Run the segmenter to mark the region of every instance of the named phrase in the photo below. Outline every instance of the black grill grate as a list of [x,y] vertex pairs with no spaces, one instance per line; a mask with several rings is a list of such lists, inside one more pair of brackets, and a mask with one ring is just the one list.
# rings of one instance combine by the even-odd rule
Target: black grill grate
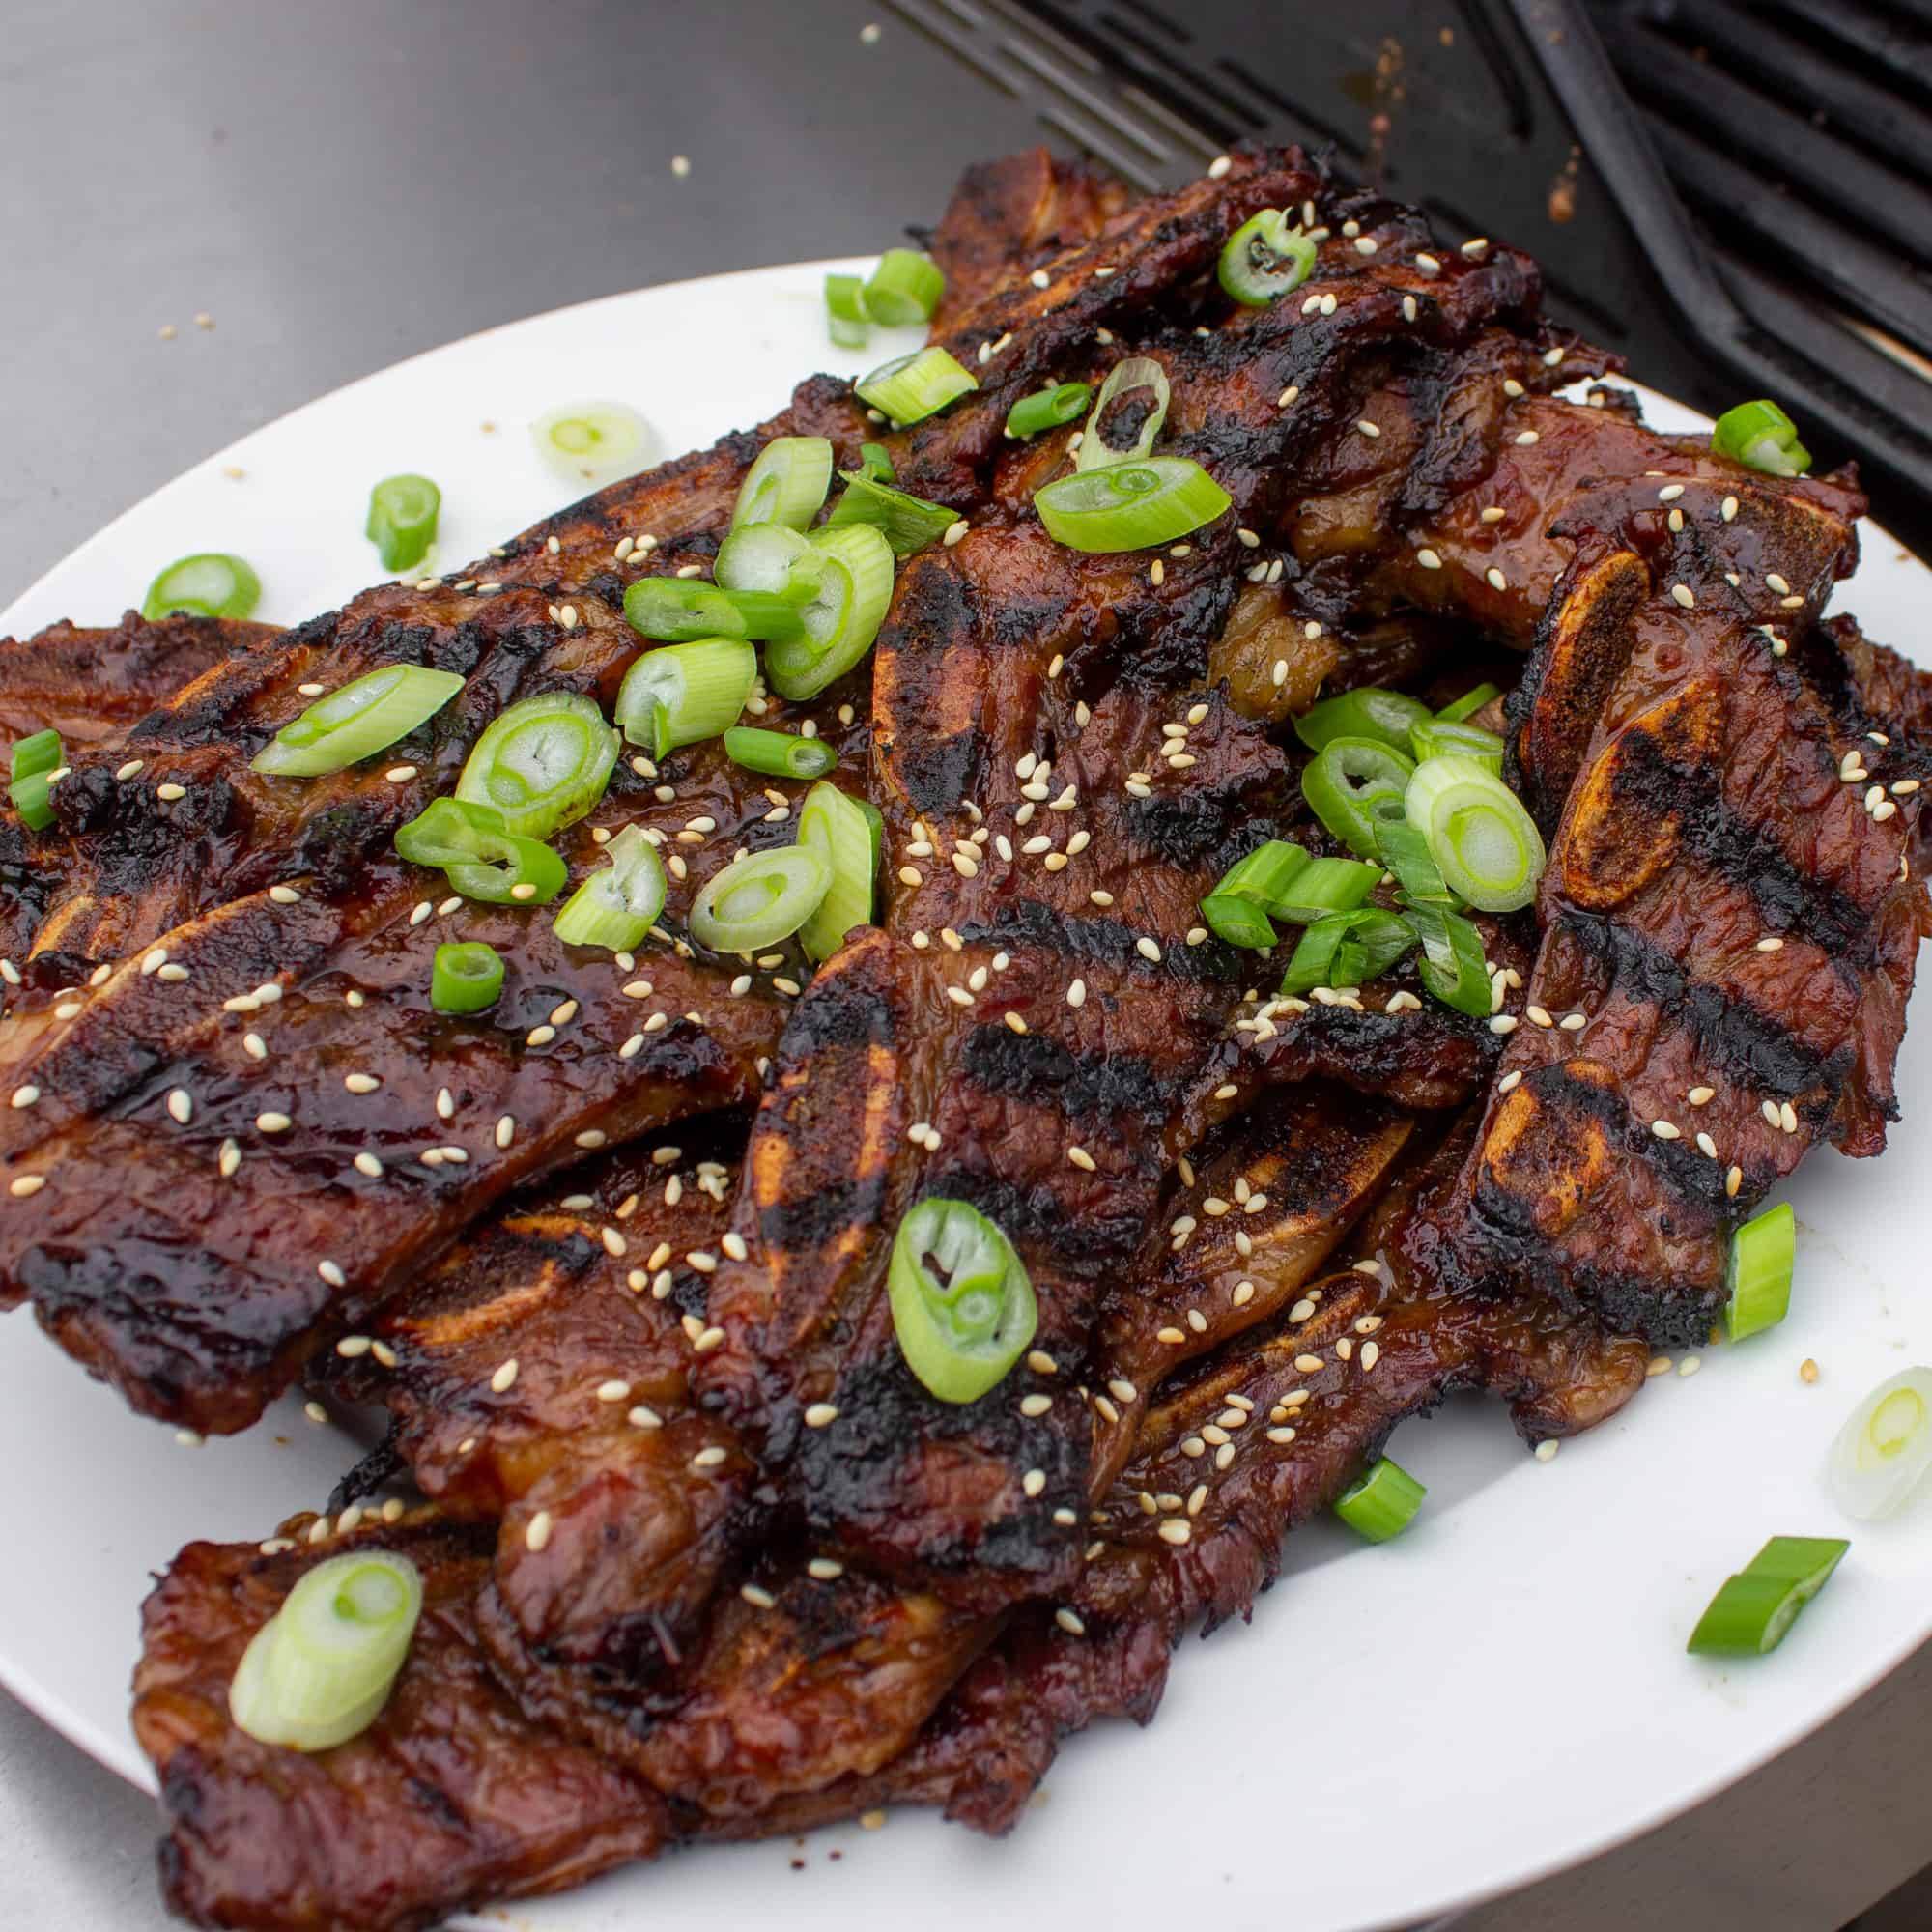
[[1552,311],[1626,356],[1634,375],[1715,413],[1746,394],[1776,394],[1794,412],[1821,462],[1860,457],[1883,520],[1932,552],[1932,0],[1434,0],[1256,7],[1251,0],[891,0],[897,10],[1001,91],[1029,102],[1050,136],[1085,147],[1144,188],[1172,184],[1242,135],[1331,145],[1338,169],[1425,206],[1446,242],[1484,232],[1526,246],[1545,264]]

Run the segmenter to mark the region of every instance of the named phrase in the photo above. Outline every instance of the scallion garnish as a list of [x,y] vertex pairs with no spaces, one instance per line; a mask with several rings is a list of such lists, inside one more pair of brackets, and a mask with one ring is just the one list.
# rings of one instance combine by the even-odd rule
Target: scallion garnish
[[439,944],[434,957],[431,995],[432,1009],[445,1013],[469,1013],[487,1009],[499,998],[504,977],[504,962],[493,947],[480,941]]
[[1459,902],[1449,891],[1431,853],[1426,837],[1404,818],[1382,816],[1377,819],[1378,855],[1406,899],[1437,903],[1446,910],[1455,910]]
[[840,472],[847,485],[826,521],[827,527],[855,523],[870,524],[883,531],[896,555],[907,555],[938,538],[960,518],[956,511],[869,479],[861,472]]
[[1327,915],[1306,926],[1280,983],[1282,994],[1300,995],[1318,986],[1361,986],[1389,969],[1416,943],[1416,930],[1403,915],[1378,907],[1362,907],[1350,912]]
[[637,473],[647,466],[654,452],[655,436],[645,418],[622,403],[603,401],[569,404],[540,416],[531,426],[532,440],[540,457],[554,472],[569,484],[600,486]]
[[1461,697],[1440,709],[1435,716],[1446,723],[1460,723],[1465,721],[1485,705],[1501,696],[1500,688],[1492,682],[1483,682],[1474,687]]
[[1499,777],[1506,747],[1501,736],[1477,726],[1438,717],[1420,721],[1411,728],[1409,750],[1418,762],[1435,756],[1460,755],[1473,759]]
[[916,1378],[939,1400],[957,1406],[977,1401],[1000,1383],[1031,1344],[1037,1327],[1037,1305],[1028,1272],[1000,1226],[965,1201],[931,1197],[918,1203],[898,1225],[889,1269],[889,1299],[900,1350]]
[[43,830],[55,821],[49,795],[48,775],[60,769],[66,757],[59,733],[49,727],[17,741],[12,748],[9,797],[23,823],[31,830]]
[[753,952],[775,945],[797,931],[820,905],[831,884],[831,867],[824,853],[812,846],[797,845],[763,849],[726,866],[707,882],[693,902],[688,924],[694,937],[716,952],[731,953]]
[[891,484],[896,479],[890,452],[883,444],[875,441],[867,441],[861,445],[860,472],[872,481]]
[[798,842],[821,853],[830,868],[831,879],[823,899],[798,931],[807,956],[818,963],[838,952],[851,929],[873,922],[876,875],[883,842],[883,823],[877,809],[867,801],[851,797],[828,781],[820,781],[807,795],[798,817]]
[[809,525],[826,500],[835,458],[831,442],[823,437],[777,437],[767,442],[750,468],[740,487],[732,514],[733,528],[771,523],[801,530]]
[[396,850],[408,861],[443,870],[454,890],[463,896],[490,903],[530,905],[550,902],[568,880],[564,860],[538,839],[509,833],[502,814],[495,807],[442,796],[395,833]]
[[231,554],[198,554],[176,560],[154,579],[143,601],[141,615],[153,622],[174,614],[243,620],[257,608],[262,586],[255,571],[244,559]]
[[1168,412],[1171,391],[1168,376],[1162,364],[1144,355],[1122,359],[1107,376],[1092,410],[1075,459],[1076,472],[1148,458]]
[[1089,384],[1074,382],[1059,384],[1031,394],[1014,404],[1009,414],[1006,429],[1016,438],[1024,438],[1065,425],[1078,419],[1087,410],[1093,391]]
[[1246,306],[1264,306],[1299,286],[1312,272],[1317,257],[1317,244],[1296,226],[1291,227],[1285,210],[1263,210],[1241,225],[1223,246],[1216,269],[1220,285],[1229,296]]
[[1788,1314],[1795,1258],[1795,1216],[1789,1203],[1779,1203],[1738,1228],[1733,1237],[1729,1263],[1728,1332],[1734,1342],[1780,1323]]
[[1480,930],[1467,919],[1439,905],[1406,899],[1404,910],[1422,948],[1417,970],[1426,989],[1442,1003],[1468,1015],[1480,1017],[1492,1012],[1492,995],[1486,963],[1486,951]]
[[760,727],[731,726],[723,733],[724,749],[732,760],[747,769],[774,777],[816,780],[831,770],[838,760],[833,748],[820,739]]
[[1850,1547],[1843,1539],[1773,1537],[1745,1569],[1729,1577],[1705,1609],[1687,1644],[1692,1654],[1765,1655],[1776,1648],[1798,1616],[1828,1580]]
[[1294,871],[1270,908],[1274,916],[1292,923],[1306,924],[1332,913],[1351,911],[1361,906],[1381,876],[1378,866],[1336,857],[1319,857]]
[[1422,832],[1449,891],[1474,907],[1489,912],[1512,911],[1530,903],[1548,860],[1542,837],[1526,810],[1497,775],[1476,760],[1460,754],[1425,758],[1408,781],[1405,808],[1408,822]]
[[1407,755],[1413,726],[1432,718],[1428,706],[1404,694],[1377,687],[1365,687],[1323,699],[1293,720],[1296,735],[1311,751],[1319,752],[1337,737],[1376,739]]
[[1869,1520],[1889,1516],[1901,1507],[1918,1485],[1932,1460],[1932,1371],[1916,1365],[1894,1376],[1868,1394],[1849,1417],[1833,1445],[1828,1469],[1829,1484],[1840,1508],[1856,1520]]
[[810,602],[820,591],[824,558],[802,532],[780,523],[759,523],[737,527],[723,541],[713,566],[718,585],[732,592],[773,597],[794,607]]
[[728,590],[701,580],[658,576],[636,580],[625,590],[623,607],[626,619],[641,636],[655,640],[682,642],[711,637],[768,639],[798,636],[803,628],[797,606],[783,597],[760,591]]
[[454,791],[458,800],[493,807],[502,814],[506,830],[519,837],[543,839],[587,813],[604,795],[621,744],[593,697],[559,692],[520,699],[492,721],[469,753]]
[[851,273],[830,272],[824,277],[824,295],[829,338],[836,347],[862,348],[868,339],[868,319],[865,306],[861,277]]
[[644,652],[632,664],[620,688],[614,712],[626,741],[646,747],[653,758],[662,758],[677,747],[716,737],[738,721],[757,677],[757,652],[747,639],[710,638]]
[[854,384],[859,396],[896,424],[909,425],[925,419],[953,401],[979,387],[978,380],[942,347],[930,346],[879,366]]
[[1066,475],[1042,487],[1032,498],[1044,526],[1055,540],[1080,552],[1095,553],[1134,551],[1179,539],[1214,520],[1229,508],[1233,499],[1199,464],[1187,458],[1154,457],[1132,463],[1115,463]]
[[904,326],[927,322],[937,307],[945,289],[944,273],[928,256],[906,248],[887,249],[863,288],[864,310],[872,319],[886,326]]
[[407,1657],[422,1605],[421,1576],[409,1560],[384,1549],[344,1554],[319,1564],[299,1579],[277,1611],[251,1638],[229,1689],[229,1713],[239,1728],[262,1742],[307,1751],[327,1750],[365,1731],[383,1710]]
[[1712,434],[1712,450],[1762,472],[1786,477],[1804,474],[1811,465],[1810,454],[1799,440],[1796,425],[1781,408],[1768,400],[1758,400],[1736,406],[1718,418]]
[[823,577],[818,594],[801,608],[805,636],[766,645],[765,669],[769,683],[781,696],[797,702],[811,698],[859,663],[872,646],[892,599],[895,560],[892,545],[880,529],[870,524],[857,523],[813,530],[810,540],[821,558]]
[[250,762],[250,769],[261,774],[287,777],[315,777],[334,773],[395,743],[435,715],[464,687],[460,673],[397,663],[362,675],[310,704],[277,733]]
[[1276,935],[1267,916],[1278,904],[1287,903],[1290,886],[1311,862],[1304,848],[1282,839],[1268,840],[1235,864],[1201,903],[1202,913],[1210,929],[1227,942],[1243,948],[1265,948],[1275,944]]
[[1344,1490],[1333,1505],[1336,1514],[1367,1540],[1377,1543],[1387,1541],[1405,1529],[1416,1514],[1426,1494],[1426,1487],[1384,1455]]
[[665,868],[657,852],[639,826],[626,826],[602,849],[609,864],[587,877],[554,917],[554,929],[561,942],[628,953],[640,946],[663,912],[667,890]]
[[377,546],[384,569],[397,573],[420,564],[437,533],[441,494],[432,479],[416,474],[401,474],[384,479],[372,488],[364,533]]
[[1400,816],[1416,767],[1403,754],[1378,740],[1366,738],[1333,737],[1304,767],[1299,781],[1305,801],[1321,824],[1350,850],[1366,860],[1378,856],[1378,824],[1388,818]]

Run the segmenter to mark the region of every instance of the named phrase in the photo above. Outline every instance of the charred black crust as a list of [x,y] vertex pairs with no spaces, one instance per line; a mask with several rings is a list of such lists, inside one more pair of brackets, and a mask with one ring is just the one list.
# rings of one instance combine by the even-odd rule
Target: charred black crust
[[1050,953],[1069,960],[1106,965],[1120,971],[1140,971],[1154,984],[1163,972],[1193,983],[1227,983],[1240,975],[1242,958],[1233,950],[1211,942],[1196,949],[1175,945],[1165,950],[1159,966],[1143,958],[1137,949],[1138,934],[1122,923],[1102,917],[1070,917],[1041,900],[1020,899],[1002,902],[991,919],[961,926],[961,937],[970,943]]
[[1783,1096],[1824,1090],[1835,1094],[1852,1070],[1853,1056],[1849,1046],[1828,1057],[1817,1052],[1779,1020],[1751,1002],[1692,979],[1680,963],[1642,933],[1610,917],[1566,908],[1559,916],[1557,926],[1606,971],[1610,983],[1637,1002],[1653,1007],[1666,1025],[1689,1031],[1697,1042],[1700,1063],[1736,1085]]
[[[1050,1253],[1067,1273],[1094,1280],[1125,1264],[1140,1248],[1146,1227],[1140,1211],[1072,1216],[1053,1190],[1041,1185],[1023,1188],[974,1159],[938,1162],[928,1170],[923,1193],[967,1201],[998,1224],[1019,1249]],[[1158,1148],[1146,1150],[1151,1164],[1158,1160]]]
[[966,1075],[989,1094],[1049,1108],[1074,1121],[1104,1121],[1132,1115],[1151,1128],[1163,1122],[1179,1097],[1180,1084],[1137,1056],[1073,1052],[1043,1034],[1016,1035],[1002,1024],[975,1028],[963,1044],[962,1063]]

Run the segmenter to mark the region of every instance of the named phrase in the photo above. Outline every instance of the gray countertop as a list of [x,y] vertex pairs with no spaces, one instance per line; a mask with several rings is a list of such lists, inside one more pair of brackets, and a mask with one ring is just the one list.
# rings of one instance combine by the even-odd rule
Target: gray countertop
[[[731,5],[339,0],[13,0],[0,42],[5,355],[0,355],[0,521],[10,535],[0,603],[130,503],[238,435],[351,379],[470,330],[615,290],[753,264],[874,249],[939,209],[961,162],[1039,138],[1023,106],[974,83],[886,9],[843,0]],[[1932,1654],[1922,1653],[1852,1710],[1746,1783],[1638,1841],[1458,1921],[1468,1932],[1605,1932],[1641,1922],[1711,1932],[1827,1932],[1907,1880],[1932,1851]],[[0,1694],[0,1842],[9,1849],[7,1922],[52,1932],[157,1932],[151,1805]],[[1524,1749],[1546,1751],[1560,1777],[1562,1745],[1527,1716]],[[1932,1900],[1895,1921],[1932,1923]]]

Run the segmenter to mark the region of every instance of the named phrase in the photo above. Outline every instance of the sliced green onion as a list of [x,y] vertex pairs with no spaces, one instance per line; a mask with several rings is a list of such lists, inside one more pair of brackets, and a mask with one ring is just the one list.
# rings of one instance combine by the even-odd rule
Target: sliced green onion
[[61,768],[65,755],[59,732],[46,728],[16,742],[12,749],[10,798],[23,823],[31,830],[42,830],[53,823],[54,815],[50,801],[48,776]]
[[899,1348],[916,1378],[938,1399],[956,1406],[975,1402],[999,1384],[1029,1347],[1037,1328],[1037,1305],[1028,1272],[1000,1226],[964,1201],[930,1197],[920,1202],[899,1223],[889,1267],[889,1298]]
[[1168,412],[1171,391],[1168,376],[1162,364],[1149,357],[1129,357],[1115,366],[1104,382],[1088,419],[1075,460],[1077,471],[1140,461],[1149,456]]
[[1299,781],[1306,804],[1325,828],[1352,851],[1365,859],[1377,857],[1379,847],[1379,824],[1403,813],[1405,798],[1415,768],[1406,757],[1377,739],[1340,737],[1331,739],[1304,767]]
[[1501,696],[1500,688],[1493,683],[1483,682],[1450,704],[1443,707],[1435,715],[1444,723],[1460,723],[1465,721],[1485,705]]
[[1402,893],[1409,899],[1436,902],[1446,909],[1455,909],[1458,902],[1449,891],[1431,853],[1425,836],[1403,818],[1382,817],[1377,820],[1378,853],[1385,868],[1393,874]]
[[1705,1609],[1686,1647],[1692,1654],[1763,1655],[1775,1649],[1803,1609],[1826,1583],[1850,1547],[1843,1539],[1773,1537],[1744,1571],[1729,1577]]
[[1009,414],[1006,428],[1015,438],[1024,438],[1065,425],[1076,419],[1086,411],[1093,392],[1090,384],[1075,382],[1063,384],[1031,394],[1014,404]]
[[418,474],[401,474],[384,479],[373,487],[365,526],[365,535],[377,545],[384,569],[396,572],[420,564],[437,533],[440,501],[440,491],[432,480]]
[[598,486],[634,475],[647,467],[654,453],[655,436],[646,420],[627,405],[607,400],[565,405],[541,416],[530,426],[534,446],[547,467],[567,483]]
[[945,289],[944,273],[928,256],[906,248],[887,249],[863,288],[865,311],[874,320],[886,326],[903,326],[927,322],[937,307]]
[[1079,551],[1093,553],[1134,551],[1173,541],[1214,520],[1230,507],[1232,498],[1200,465],[1186,458],[1158,457],[1133,463],[1115,463],[1066,475],[1042,487],[1032,499],[1046,528],[1056,541]]
[[1548,860],[1542,837],[1525,809],[1497,775],[1467,755],[1430,757],[1417,766],[1406,789],[1406,810],[1408,821],[1422,831],[1448,889],[1474,907],[1491,912],[1513,911],[1530,903]]
[[614,952],[632,952],[641,945],[663,911],[667,889],[665,869],[657,852],[638,825],[625,826],[602,850],[610,863],[587,877],[554,918],[554,927],[558,939],[568,945],[603,948]]
[[883,820],[869,802],[854,799],[829,782],[821,781],[808,793],[799,813],[798,842],[818,851],[830,867],[831,882],[823,899],[798,932],[808,957],[820,962],[838,952],[851,929],[873,923],[875,883],[883,840]]
[[1812,458],[1798,438],[1796,425],[1784,411],[1770,400],[1757,400],[1734,407],[1717,420],[1711,438],[1713,450],[1767,474],[1788,477],[1806,473]]
[[160,572],[150,584],[140,613],[151,622],[178,613],[214,618],[244,619],[254,611],[261,596],[261,583],[253,568],[243,559],[231,554],[198,554],[179,559]]
[[1319,752],[1336,737],[1375,739],[1406,755],[1413,726],[1433,717],[1426,705],[1405,694],[1369,686],[1325,698],[1293,720],[1297,737],[1312,751]]
[[778,695],[796,701],[811,698],[859,663],[872,646],[892,598],[895,559],[892,546],[881,531],[869,524],[850,524],[812,532],[810,541],[820,553],[825,574],[819,594],[801,609],[807,634],[802,639],[771,642],[764,653],[767,678]]
[[499,998],[504,977],[504,963],[494,948],[480,941],[439,944],[434,957],[431,1001],[434,1010],[446,1013],[469,1013],[487,1009]]
[[458,779],[454,796],[461,801],[491,806],[502,813],[506,830],[515,836],[542,839],[582,817],[603,798],[621,744],[594,699],[579,694],[553,693],[518,700],[492,722],[474,745]]
[[822,740],[766,728],[732,725],[723,733],[724,752],[733,761],[747,769],[770,776],[797,779],[816,779],[831,771],[837,762],[837,752]]
[[767,442],[746,474],[734,505],[732,527],[773,523],[803,530],[825,502],[834,464],[833,444],[823,437],[778,437]]
[[690,931],[701,943],[719,952],[746,952],[767,948],[796,932],[823,901],[831,882],[831,867],[824,853],[812,846],[797,845],[764,849],[726,866],[707,882],[694,900],[689,919]]
[[1229,296],[1244,305],[1263,306],[1299,286],[1311,274],[1317,259],[1317,244],[1296,226],[1291,227],[1286,210],[1264,210],[1242,224],[1223,246],[1216,269],[1220,285]]
[[855,274],[833,272],[824,277],[824,293],[829,337],[834,345],[842,348],[859,348],[865,346],[869,333],[861,278]]
[[756,591],[728,590],[701,580],[656,576],[634,581],[625,591],[623,608],[626,620],[645,638],[663,641],[686,641],[708,637],[767,639],[799,636],[803,627],[797,607],[781,596]]
[[1405,1529],[1416,1514],[1426,1493],[1426,1488],[1388,1457],[1382,1457],[1343,1491],[1333,1505],[1336,1514],[1367,1540],[1377,1543],[1387,1541]]
[[1875,1388],[1856,1408],[1834,1442],[1828,1467],[1829,1484],[1840,1508],[1856,1520],[1868,1520],[1891,1515],[1906,1502],[1932,1463],[1932,1370],[1917,1366],[1905,1370]]
[[1351,912],[1325,916],[1306,926],[1280,984],[1283,994],[1302,994],[1318,986],[1358,986],[1371,981],[1397,962],[1416,942],[1416,930],[1404,916],[1378,907],[1363,907]]
[[249,765],[257,773],[287,777],[313,777],[334,773],[393,744],[430,719],[463,688],[464,678],[455,672],[399,664],[366,673],[313,702],[280,729]]
[[1230,944],[1247,948],[1269,948],[1277,937],[1266,914],[1278,904],[1287,902],[1290,886],[1309,867],[1309,855],[1298,845],[1277,839],[1267,841],[1236,864],[1201,902],[1202,913],[1210,929]]
[[1728,1333],[1734,1342],[1780,1323],[1788,1314],[1795,1260],[1795,1216],[1789,1203],[1780,1203],[1741,1226],[1734,1235],[1729,1262]]
[[1500,735],[1467,724],[1435,718],[1417,722],[1410,734],[1410,751],[1417,761],[1438,756],[1457,755],[1470,757],[1499,777],[1506,747]]
[[1350,859],[1323,857],[1311,859],[1305,867],[1297,870],[1270,910],[1275,917],[1293,923],[1307,924],[1332,913],[1352,911],[1360,906],[1379,880],[1380,867]]
[[1487,1016],[1492,1010],[1492,997],[1482,934],[1470,921],[1443,907],[1410,900],[1404,907],[1422,949],[1417,970],[1426,989],[1443,1004],[1471,1016]]
[[650,424],[625,402],[570,402],[538,417],[529,427],[529,437],[548,469],[568,483],[588,483],[594,487],[635,475],[649,464],[655,440]]
[[1200,901],[1202,915],[1209,929],[1227,943],[1244,949],[1266,950],[1278,941],[1275,929],[1264,910],[1253,900],[1218,894],[1209,894]]
[[889,484],[895,483],[895,475],[891,454],[884,444],[874,441],[867,441],[861,445],[860,472],[871,481]]
[[395,848],[406,861],[443,869],[453,889],[463,896],[488,903],[540,904],[554,898],[568,879],[564,860],[540,840],[507,832],[502,813],[491,806],[442,796],[395,833]]
[[229,1690],[230,1714],[239,1728],[262,1742],[308,1751],[326,1750],[363,1732],[382,1712],[406,1659],[422,1606],[421,1576],[410,1561],[385,1549],[347,1553],[322,1563],[300,1577],[278,1610],[248,1643]]
[[826,520],[826,528],[859,522],[881,528],[896,555],[910,554],[940,536],[960,519],[956,511],[869,479],[861,472],[840,472],[847,486]]
[[943,348],[927,347],[881,365],[854,384],[860,397],[896,424],[907,425],[923,420],[953,401],[979,387],[978,380]]
[[805,534],[782,524],[767,523],[739,526],[721,545],[713,567],[718,585],[735,594],[769,596],[794,607],[810,602],[820,590],[823,575],[823,558]]
[[653,758],[662,758],[677,747],[717,737],[739,719],[758,675],[755,648],[745,639],[714,638],[646,651],[632,664],[619,690],[614,716],[627,742],[647,747]]

